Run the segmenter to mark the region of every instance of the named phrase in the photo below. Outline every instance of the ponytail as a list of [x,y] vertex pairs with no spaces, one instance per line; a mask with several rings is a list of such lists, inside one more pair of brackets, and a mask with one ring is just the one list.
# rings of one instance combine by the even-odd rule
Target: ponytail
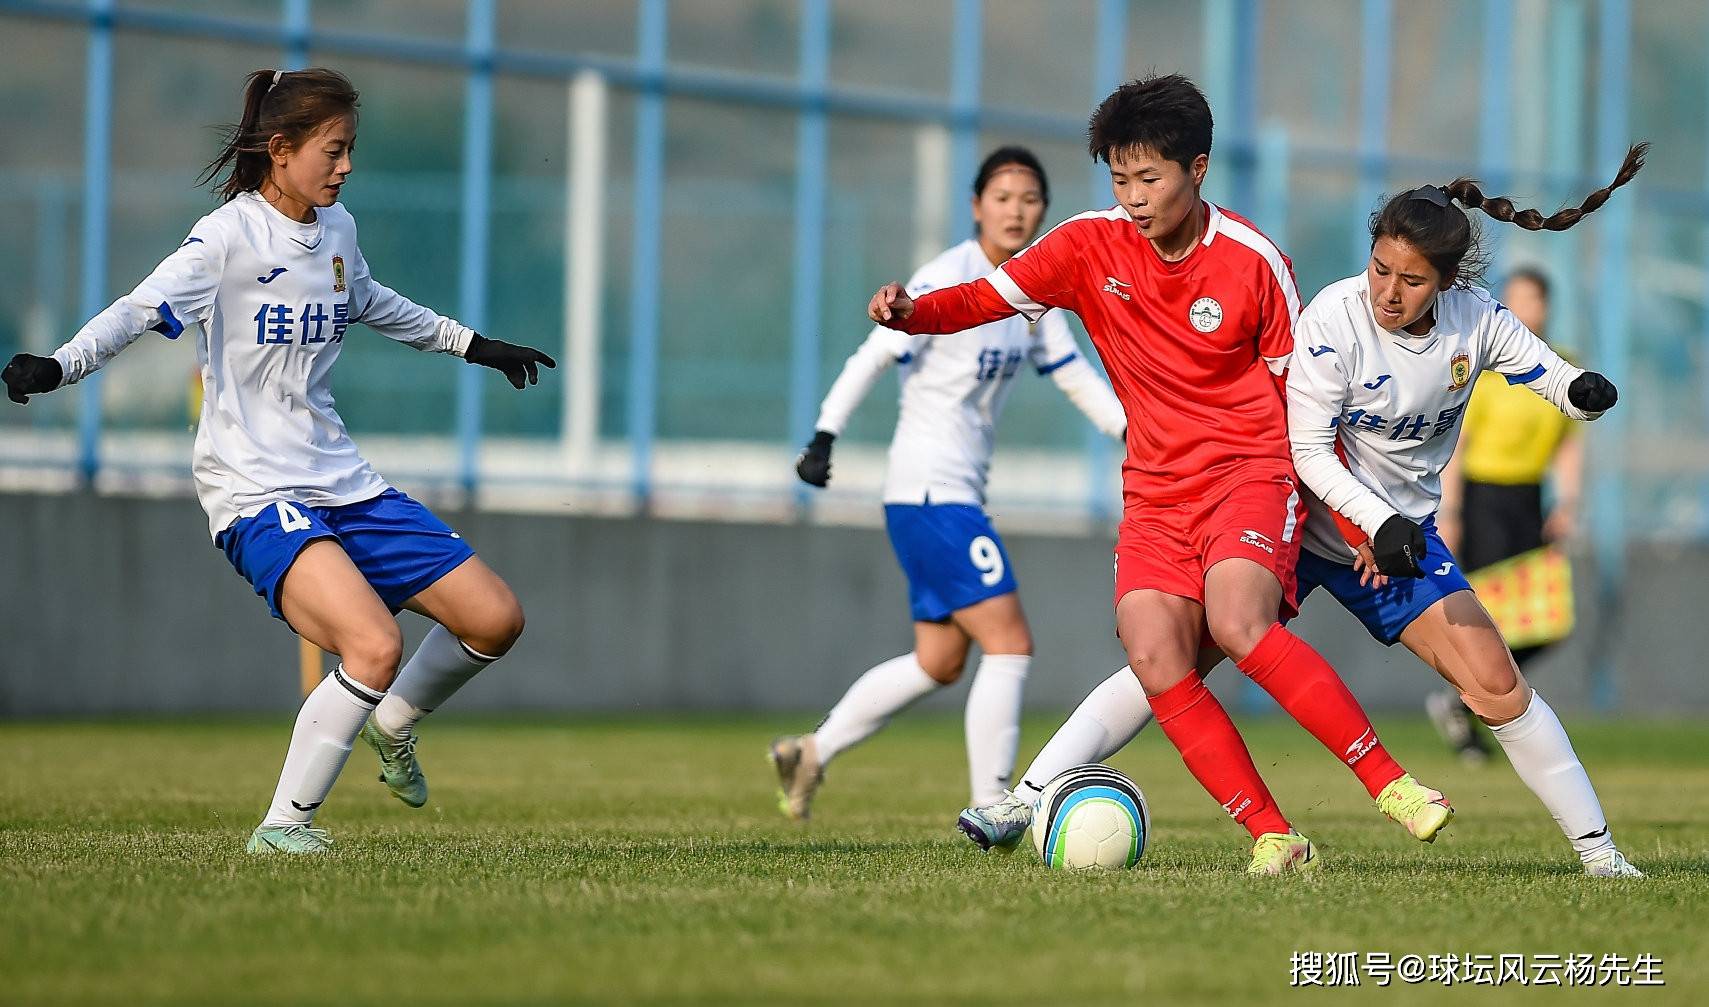
[[197,185],[213,183],[223,203],[245,192],[258,190],[269,176],[272,167],[269,146],[274,136],[283,136],[291,146],[300,145],[330,120],[345,116],[356,118],[360,95],[344,75],[333,70],[320,68],[297,71],[257,69],[246,76],[240,122],[222,127],[224,134],[221,152],[204,168]]
[[1446,186],[1428,185],[1392,196],[1370,217],[1370,234],[1373,245],[1379,238],[1390,237],[1408,244],[1434,266],[1442,276],[1461,286],[1479,285],[1490,258],[1477,225],[1455,202],[1469,209],[1479,209],[1492,218],[1530,230],[1564,231],[1604,205],[1615,190],[1629,183],[1643,166],[1649,143],[1637,143],[1630,148],[1614,180],[1589,195],[1580,206],[1563,209],[1547,217],[1534,209],[1516,210],[1511,198],[1485,196],[1477,180],[1461,177]]
[[1649,143],[1639,143],[1630,147],[1619,171],[1612,182],[1590,194],[1579,207],[1563,209],[1545,218],[1537,209],[1515,210],[1513,202],[1507,197],[1485,197],[1477,181],[1469,178],[1460,178],[1445,188],[1447,195],[1468,208],[1479,209],[1493,218],[1531,230],[1563,231],[1573,226],[1586,215],[1600,208],[1615,190],[1625,185],[1643,168],[1649,147]]

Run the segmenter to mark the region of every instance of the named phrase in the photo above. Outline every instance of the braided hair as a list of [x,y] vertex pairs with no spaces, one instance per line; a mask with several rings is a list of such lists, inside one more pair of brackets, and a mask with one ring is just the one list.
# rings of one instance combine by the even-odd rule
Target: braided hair
[[1546,217],[1536,209],[1517,210],[1511,198],[1485,195],[1478,180],[1462,177],[1445,186],[1428,185],[1392,196],[1371,216],[1369,225],[1372,244],[1384,236],[1406,243],[1431,263],[1443,277],[1452,277],[1455,284],[1469,286],[1480,283],[1490,258],[1481,241],[1481,231],[1455,202],[1466,208],[1480,210],[1492,218],[1530,230],[1564,231],[1605,204],[1614,191],[1631,181],[1643,166],[1650,144],[1640,143],[1631,146],[1614,180],[1589,195],[1579,206],[1564,208]]

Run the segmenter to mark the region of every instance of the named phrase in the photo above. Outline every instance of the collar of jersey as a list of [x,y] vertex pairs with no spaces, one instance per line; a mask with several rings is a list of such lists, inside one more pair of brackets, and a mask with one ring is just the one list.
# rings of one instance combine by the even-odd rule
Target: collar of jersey
[[1210,246],[1219,230],[1222,215],[1219,209],[1208,200],[1201,198],[1206,214],[1204,232],[1198,244],[1183,258],[1173,261],[1165,260],[1157,251],[1152,242],[1132,226],[1132,217],[1121,203],[1116,204],[1128,218],[1130,232],[1136,236],[1140,242],[1146,246],[1158,267],[1169,273],[1184,272],[1193,267],[1200,257],[1199,250]]
[[249,194],[269,219],[278,225],[293,242],[311,251],[317,248],[325,234],[324,217],[320,210],[316,208],[314,224],[306,224],[292,219],[281,212],[256,191]]

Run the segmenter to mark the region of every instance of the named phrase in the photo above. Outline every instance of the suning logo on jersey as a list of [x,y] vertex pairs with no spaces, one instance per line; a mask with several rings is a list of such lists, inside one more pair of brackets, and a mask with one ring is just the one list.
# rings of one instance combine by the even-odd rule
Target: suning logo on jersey
[[1223,319],[1223,308],[1214,298],[1202,297],[1193,303],[1189,311],[1189,319],[1194,328],[1203,333],[1211,333],[1219,327]]
[[333,293],[346,292],[345,269],[344,262],[341,256],[336,255],[332,257]]
[[1120,288],[1127,288],[1131,289],[1131,284],[1123,282],[1112,276],[1106,276],[1107,284],[1102,288],[1104,292],[1113,293],[1125,301],[1131,301],[1131,296]]
[[1450,381],[1449,390],[1456,391],[1465,388],[1470,379],[1471,373],[1468,353],[1461,351],[1452,358],[1450,369]]

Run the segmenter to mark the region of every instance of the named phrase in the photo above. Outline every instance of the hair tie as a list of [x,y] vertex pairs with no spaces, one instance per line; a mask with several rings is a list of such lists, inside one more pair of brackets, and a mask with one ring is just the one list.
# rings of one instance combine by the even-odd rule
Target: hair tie
[[1450,199],[1445,188],[1434,185],[1424,185],[1409,192],[1409,199],[1423,200],[1444,208],[1449,205]]

